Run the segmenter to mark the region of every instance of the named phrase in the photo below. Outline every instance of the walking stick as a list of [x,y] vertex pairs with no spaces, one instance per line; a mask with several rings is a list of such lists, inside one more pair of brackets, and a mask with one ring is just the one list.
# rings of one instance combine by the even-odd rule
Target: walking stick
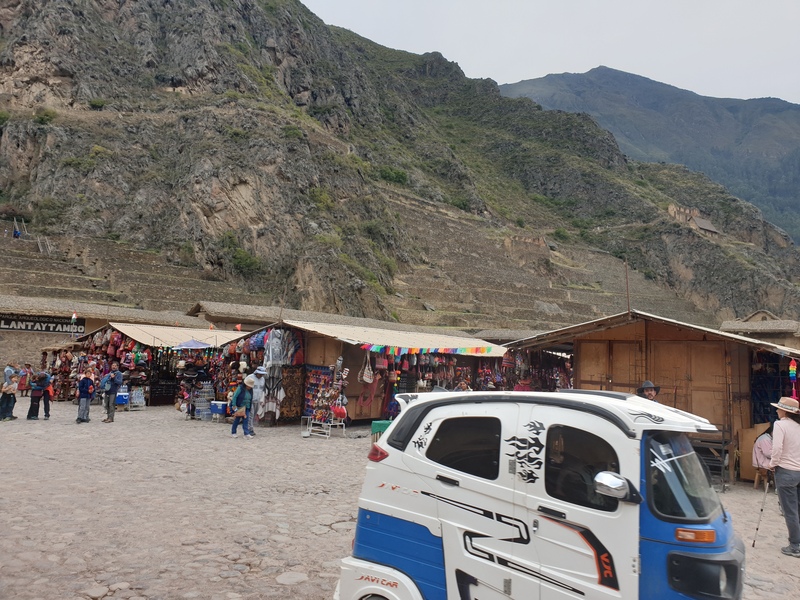
[[765,478],[765,492],[759,517],[754,536],[752,547],[755,548],[756,540],[761,520],[763,516],[764,508],[766,501],[768,493],[769,485],[769,479],[768,474]]

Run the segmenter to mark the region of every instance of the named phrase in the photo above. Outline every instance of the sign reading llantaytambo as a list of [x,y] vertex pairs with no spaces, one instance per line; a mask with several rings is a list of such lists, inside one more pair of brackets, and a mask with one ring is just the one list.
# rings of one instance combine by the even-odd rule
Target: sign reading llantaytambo
[[17,315],[5,313],[0,313],[0,331],[25,331],[45,333],[72,334],[72,333],[83,334],[86,328],[85,319],[81,318],[46,316]]

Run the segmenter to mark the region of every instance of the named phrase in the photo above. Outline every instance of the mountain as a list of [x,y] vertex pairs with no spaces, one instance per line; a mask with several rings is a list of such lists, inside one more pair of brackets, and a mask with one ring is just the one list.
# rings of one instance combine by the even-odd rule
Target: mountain
[[559,74],[500,86],[502,95],[513,98],[528,97],[547,109],[589,114],[603,127],[613,133],[622,151],[630,157],[641,161],[683,164],[723,184],[734,194],[760,207],[768,220],[781,225],[796,241],[800,238],[800,105],[773,98],[742,100],[704,97],[691,92],[645,78],[605,67],[599,67],[582,74]]
[[[114,243],[116,248],[143,251],[181,269],[172,282],[227,280],[232,294],[296,308],[456,328],[548,329],[633,308],[706,325],[765,309],[788,318],[800,318],[800,255],[786,233],[762,219],[760,212],[706,177],[677,165],[647,163],[626,158],[612,135],[587,115],[545,110],[530,100],[503,98],[495,81],[467,79],[457,65],[436,52],[419,55],[388,49],[346,30],[327,26],[296,0],[198,0],[182,2],[15,0],[0,7],[0,216],[24,216],[37,233],[50,235],[86,276],[102,279],[103,249],[87,249],[95,239]],[[144,306],[147,275],[138,268],[131,281],[111,291]],[[113,278],[115,286],[125,278],[124,260],[115,256]],[[187,306],[203,298],[196,283],[185,291]],[[64,298],[77,292],[53,282],[54,293]]]

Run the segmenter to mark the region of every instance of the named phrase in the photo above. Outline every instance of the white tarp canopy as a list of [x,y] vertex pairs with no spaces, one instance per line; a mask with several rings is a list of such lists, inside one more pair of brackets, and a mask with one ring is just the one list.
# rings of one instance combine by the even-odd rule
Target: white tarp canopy
[[249,336],[250,332],[245,332],[210,329],[202,329],[153,325],[146,325],[111,322],[109,326],[136,341],[147,346],[156,347],[174,347],[188,340],[207,343],[212,347],[223,347],[233,341]]
[[493,344],[480,339],[469,337],[451,336],[446,334],[410,331],[403,331],[348,325],[310,322],[290,320],[283,320],[286,325],[307,331],[311,331],[355,345],[363,346],[374,352],[381,352],[387,348],[394,349],[396,354],[428,352],[493,357],[501,357],[508,351],[505,347]]
[[190,339],[182,342],[172,348],[176,350],[179,349],[207,349],[212,347],[212,343],[198,341],[194,339]]

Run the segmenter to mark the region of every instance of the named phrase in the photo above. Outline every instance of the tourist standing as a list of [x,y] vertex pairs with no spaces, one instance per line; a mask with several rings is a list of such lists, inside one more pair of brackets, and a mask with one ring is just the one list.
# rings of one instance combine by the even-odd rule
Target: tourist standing
[[49,420],[50,416],[50,412],[51,402],[55,402],[54,383],[54,378],[51,377],[48,385],[44,388],[42,398],[44,406],[44,420]]
[[4,382],[0,391],[0,421],[9,421],[13,419],[13,409],[16,402],[16,394],[19,377],[15,374],[11,375],[9,383]]
[[91,402],[95,394],[94,382],[92,376],[92,369],[88,368],[84,373],[78,384],[78,393],[79,405],[76,423],[88,423],[90,420],[89,415]]
[[6,367],[4,369],[4,384],[7,384],[11,382],[11,376],[18,373],[18,365],[13,362],[8,362]]
[[[45,372],[40,372],[31,382],[30,404],[27,416],[27,420],[39,420],[40,401],[44,398],[45,390],[50,386],[50,376]],[[46,417],[49,417],[49,400],[46,409]]]
[[24,363],[24,367],[19,372],[20,378],[18,384],[18,388],[21,397],[26,397],[31,388],[30,381],[34,374],[31,363]]
[[122,374],[119,370],[119,363],[114,361],[111,366],[111,370],[102,380],[104,391],[104,405],[106,412],[106,418],[101,422],[106,423],[113,423],[116,410],[116,399],[117,393],[123,382],[123,378]]
[[800,402],[795,398],[781,397],[778,403],[770,403],[777,408],[778,419],[773,426],[772,453],[769,467],[775,470],[775,481],[788,532],[789,545],[780,549],[783,554],[800,558]]

